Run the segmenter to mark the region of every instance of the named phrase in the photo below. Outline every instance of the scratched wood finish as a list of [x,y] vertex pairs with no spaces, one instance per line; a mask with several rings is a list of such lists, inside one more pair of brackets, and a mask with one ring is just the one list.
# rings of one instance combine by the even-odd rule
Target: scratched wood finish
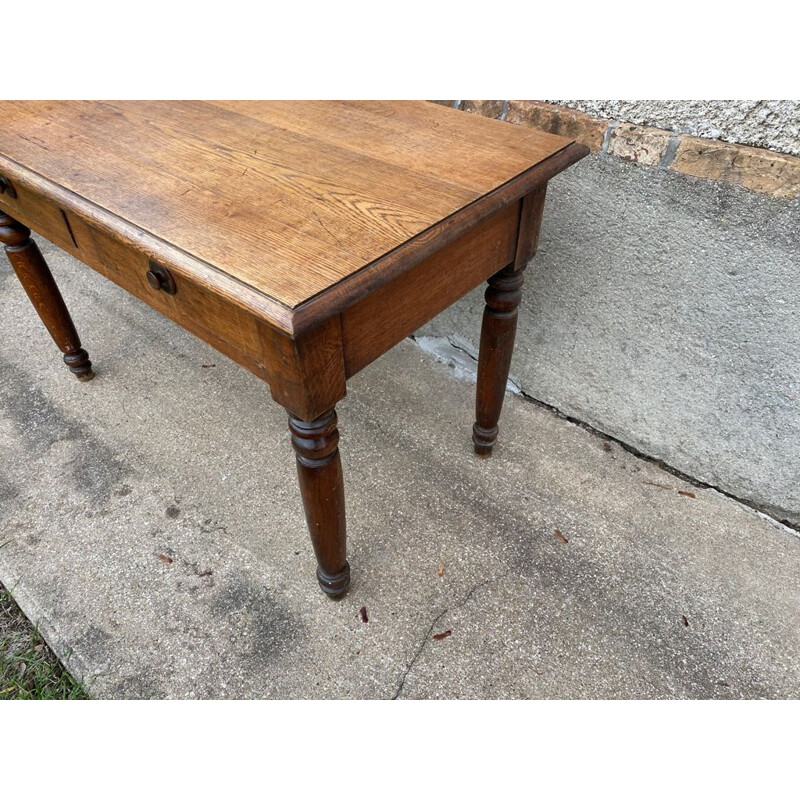
[[423,102],[391,103],[207,103],[202,102],[0,102],[0,153],[23,167],[88,200],[127,222],[293,309],[570,145],[570,140],[481,118],[463,119],[466,115]]
[[266,104],[259,101],[212,101],[214,105],[299,134],[315,138],[391,165],[395,168],[407,169],[447,185],[462,187],[477,194],[484,194],[509,179],[509,168],[514,175],[560,149],[569,141],[531,128],[513,126],[481,116],[466,117],[463,113],[418,101],[304,101],[304,113],[299,114],[293,101],[276,101]]

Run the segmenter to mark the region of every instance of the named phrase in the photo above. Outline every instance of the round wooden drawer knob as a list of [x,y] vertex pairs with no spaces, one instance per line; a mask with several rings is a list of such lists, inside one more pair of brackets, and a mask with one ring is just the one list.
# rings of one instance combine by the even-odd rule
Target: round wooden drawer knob
[[151,261],[146,276],[147,281],[152,288],[157,291],[162,290],[168,294],[173,295],[177,293],[177,286],[171,273],[166,268]]

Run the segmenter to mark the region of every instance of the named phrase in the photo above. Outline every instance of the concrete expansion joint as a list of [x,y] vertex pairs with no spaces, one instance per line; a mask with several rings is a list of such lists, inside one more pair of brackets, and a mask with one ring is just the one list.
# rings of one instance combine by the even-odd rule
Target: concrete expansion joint
[[552,413],[559,418],[571,423],[604,440],[614,442],[624,450],[634,456],[655,465],[667,473],[700,489],[710,489],[748,508],[779,526],[786,529],[796,535],[800,535],[800,527],[785,519],[780,519],[768,510],[749,500],[736,495],[716,485],[701,480],[692,476],[616,437],[599,430],[583,420],[566,414],[556,407],[536,398],[520,387],[519,395],[524,399]]
[[440,620],[448,614],[464,607],[474,596],[477,591],[484,587],[498,583],[510,575],[512,570],[508,570],[498,576],[484,580],[476,584],[467,592],[462,600],[455,605],[447,608],[437,614],[426,630],[424,637],[411,660],[404,671],[397,688],[391,699],[394,700],[399,698],[403,690],[405,682],[412,669],[431,639],[433,631]]
[[448,336],[446,338],[449,344],[455,349],[467,355],[477,366],[478,360],[476,354],[472,352],[461,345]]
[[[686,473],[656,457],[650,455],[631,444],[599,429],[584,420],[567,414],[557,407],[539,399],[530,393],[514,377],[509,377],[509,383],[513,388],[513,393],[518,394],[522,399],[548,411],[560,419],[577,426],[597,437],[615,443],[631,455],[655,465],[667,473],[700,489],[710,489],[746,507],[780,527],[796,535],[800,535],[800,526],[786,519],[782,519],[768,508],[741,497],[714,484],[708,483]],[[473,373],[477,372],[477,354],[449,336],[441,337],[453,349],[468,356],[469,361],[474,364]],[[431,354],[438,360],[446,362],[447,356],[433,348],[423,345],[417,337],[413,335],[409,337],[424,352]],[[455,375],[459,377],[458,370]]]

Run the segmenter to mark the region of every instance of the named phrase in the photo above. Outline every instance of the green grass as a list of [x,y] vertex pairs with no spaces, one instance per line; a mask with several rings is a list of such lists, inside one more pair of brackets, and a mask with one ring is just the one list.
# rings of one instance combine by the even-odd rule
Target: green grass
[[38,631],[23,614],[6,588],[0,583],[0,700],[11,699],[88,699],[86,692],[69,674],[41,637]]

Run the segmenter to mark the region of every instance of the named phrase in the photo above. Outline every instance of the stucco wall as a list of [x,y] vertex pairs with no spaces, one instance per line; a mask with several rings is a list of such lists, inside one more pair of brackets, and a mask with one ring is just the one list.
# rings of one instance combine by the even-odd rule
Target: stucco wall
[[[695,478],[719,488],[793,524],[800,525],[800,255],[800,201],[755,193],[737,186],[632,163],[598,151],[550,182],[539,253],[528,269],[512,371],[525,393],[597,428]],[[418,332],[476,355],[484,294],[480,288]]]
[[687,134],[765,148],[800,156],[800,100],[555,100],[550,102],[566,105],[594,116],[661,128]]

